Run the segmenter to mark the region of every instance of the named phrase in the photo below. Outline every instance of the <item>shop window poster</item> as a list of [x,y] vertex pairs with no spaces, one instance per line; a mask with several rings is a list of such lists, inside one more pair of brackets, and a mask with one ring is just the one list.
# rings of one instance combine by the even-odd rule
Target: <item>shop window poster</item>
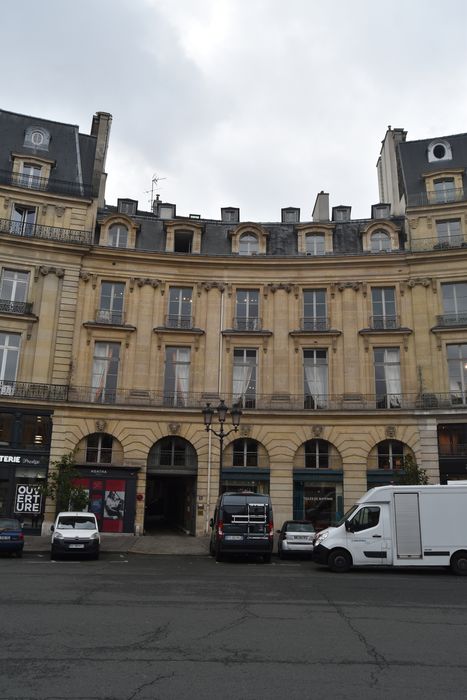
[[106,491],[104,501],[104,517],[116,520],[123,520],[125,500],[125,491],[113,491]]

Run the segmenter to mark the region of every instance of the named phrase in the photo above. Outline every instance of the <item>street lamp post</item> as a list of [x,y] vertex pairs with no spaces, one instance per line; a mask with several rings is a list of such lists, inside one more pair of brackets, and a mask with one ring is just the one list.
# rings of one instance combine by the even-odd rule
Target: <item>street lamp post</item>
[[[222,398],[216,409],[212,408],[210,403],[206,403],[206,408],[202,409],[206,431],[211,432],[220,440],[220,457],[219,459],[220,473],[222,472],[223,464],[223,439],[233,432],[237,432],[240,422],[242,412],[238,404],[233,404],[230,410],[225,404],[224,400]],[[232,428],[226,431],[224,429],[224,425],[229,411],[232,419]],[[215,430],[212,426],[212,421],[216,410],[217,412],[217,418],[220,425],[220,430]]]

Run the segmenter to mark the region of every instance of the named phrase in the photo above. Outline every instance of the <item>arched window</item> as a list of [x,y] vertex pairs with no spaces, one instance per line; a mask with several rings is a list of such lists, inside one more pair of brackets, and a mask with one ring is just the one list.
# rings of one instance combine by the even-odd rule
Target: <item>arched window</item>
[[318,469],[329,468],[329,444],[326,440],[318,439],[315,439],[305,442],[305,468]]
[[256,235],[252,233],[246,233],[240,236],[239,243],[239,255],[251,255],[258,252],[259,248],[258,239]]
[[377,253],[383,251],[391,251],[391,240],[389,234],[383,231],[375,231],[371,236],[371,252]]
[[90,463],[111,464],[112,462],[113,436],[105,433],[95,433],[88,436],[86,440],[86,447],[85,462]]
[[128,244],[128,231],[127,227],[121,224],[115,224],[109,227],[108,242],[111,247],[126,248]]
[[154,471],[178,470],[191,471],[195,471],[197,467],[197,461],[196,452],[192,445],[186,440],[182,438],[173,436],[163,438],[156,443],[151,449],[148,456],[148,469]]
[[232,449],[232,467],[258,467],[258,444],[256,440],[250,439],[238,439],[233,442]]
[[378,463],[378,468],[386,470],[398,470],[403,467],[404,449],[404,443],[396,440],[386,440],[381,442],[377,445]]

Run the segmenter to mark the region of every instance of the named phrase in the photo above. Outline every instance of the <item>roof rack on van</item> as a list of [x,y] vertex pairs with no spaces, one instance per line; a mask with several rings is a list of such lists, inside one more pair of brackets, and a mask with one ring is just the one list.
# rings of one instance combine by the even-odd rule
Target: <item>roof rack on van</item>
[[257,503],[247,502],[247,514],[232,514],[232,523],[258,523],[265,524],[267,521],[267,503]]

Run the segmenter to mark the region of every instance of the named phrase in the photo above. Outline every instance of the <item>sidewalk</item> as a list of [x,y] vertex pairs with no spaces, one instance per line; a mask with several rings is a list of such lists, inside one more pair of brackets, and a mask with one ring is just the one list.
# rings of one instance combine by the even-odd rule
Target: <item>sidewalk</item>
[[[101,533],[101,552],[144,554],[200,555],[209,555],[209,536],[194,537],[187,535],[174,533],[137,536],[130,534],[111,534]],[[37,536],[25,535],[25,542],[24,551],[28,553],[41,553],[50,552],[50,536]]]

